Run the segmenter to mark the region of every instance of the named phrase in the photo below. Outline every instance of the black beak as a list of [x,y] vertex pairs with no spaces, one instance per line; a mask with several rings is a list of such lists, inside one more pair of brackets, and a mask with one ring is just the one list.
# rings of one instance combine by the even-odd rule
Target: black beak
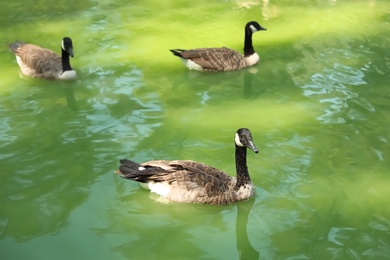
[[254,141],[249,141],[249,143],[247,147],[253,151],[253,152],[258,153],[259,151],[253,142]]
[[72,57],[74,57],[73,49],[72,48],[68,48],[67,50],[68,54]]

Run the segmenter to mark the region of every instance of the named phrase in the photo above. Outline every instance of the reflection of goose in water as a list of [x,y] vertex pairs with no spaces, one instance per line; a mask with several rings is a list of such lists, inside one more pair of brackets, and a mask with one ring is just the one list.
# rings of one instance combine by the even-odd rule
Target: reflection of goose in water
[[254,88],[253,90],[253,85],[254,77],[257,72],[257,69],[254,69],[254,71],[252,67],[252,69],[245,70],[243,78],[244,82],[243,89],[243,97],[246,99],[253,99],[257,97],[262,91],[262,89],[256,86],[255,90]]
[[239,255],[239,259],[259,259],[259,252],[254,249],[249,240],[247,229],[248,219],[250,211],[255,201],[256,200],[249,200],[251,201],[242,202],[237,205],[236,231],[236,238],[237,248]]
[[[239,97],[239,93],[237,96],[237,90],[242,87],[243,94],[242,95],[244,99],[254,99],[263,93],[264,90],[262,82],[263,80],[257,75],[259,71],[254,67],[251,68],[247,68],[239,71],[228,72],[223,74],[215,73],[203,73],[195,71],[185,71],[179,76],[175,77],[172,87],[172,91],[179,91],[185,89],[183,88],[190,89],[193,93],[190,95],[196,94],[201,98],[200,103],[205,103],[205,99],[202,97],[207,97],[206,101],[214,97],[219,99],[230,96]],[[189,96],[190,92],[182,92]],[[222,88],[223,93],[220,92]],[[189,97],[185,97],[184,99]]]
[[246,128],[241,128],[236,131],[234,142],[235,142],[236,177],[231,176],[215,168],[202,163],[186,160],[165,161],[163,160],[151,161],[140,164],[129,160],[120,160],[121,164],[117,173],[127,179],[140,182],[142,186],[161,196],[166,198],[172,201],[190,203],[211,204],[224,205],[233,203],[238,201],[250,199],[254,196],[254,186],[251,181],[246,163],[247,147],[258,154],[258,150],[253,142],[251,132]]
[[74,111],[78,110],[77,102],[74,94],[73,87],[71,86],[65,86],[64,88],[64,92],[68,107],[72,110]]
[[[53,106],[52,110],[57,110],[59,106],[64,106],[64,97],[66,101],[66,105],[70,110],[74,111],[78,111],[78,106],[76,98],[74,92],[74,87],[72,83],[66,83],[60,82],[58,87],[54,88],[51,87],[51,83],[46,85],[50,85],[50,88],[51,89],[45,89],[45,91],[41,91],[37,93],[30,95],[28,99],[31,100],[37,101],[50,99],[51,101],[57,100],[56,102],[52,102],[52,106]],[[40,87],[43,85],[39,85]]]

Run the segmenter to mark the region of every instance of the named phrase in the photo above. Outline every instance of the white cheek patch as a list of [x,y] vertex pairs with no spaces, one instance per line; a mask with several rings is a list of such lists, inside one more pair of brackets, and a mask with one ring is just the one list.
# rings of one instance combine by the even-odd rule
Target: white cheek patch
[[240,147],[244,147],[244,145],[240,142],[240,138],[238,134],[236,132],[235,137],[235,141],[236,145]]
[[146,169],[146,168],[141,166],[137,169],[140,171],[142,171]]
[[64,41],[65,40],[62,40],[61,45],[62,49],[65,50]]
[[257,32],[258,31],[254,25],[251,25],[249,26],[253,33]]

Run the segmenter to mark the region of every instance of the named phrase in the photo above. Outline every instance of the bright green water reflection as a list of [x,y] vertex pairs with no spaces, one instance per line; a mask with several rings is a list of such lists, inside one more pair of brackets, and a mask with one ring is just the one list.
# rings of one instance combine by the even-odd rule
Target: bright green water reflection
[[[149,1],[17,1],[0,3],[1,49],[0,70],[0,164],[2,179],[0,186],[0,259],[389,259],[390,254],[389,99],[390,52],[390,4],[386,1],[197,1]],[[249,170],[258,191],[254,200],[224,207],[197,205],[167,204],[140,188],[137,184],[121,179],[113,173],[122,157],[142,161],[154,159],[192,159],[204,162],[234,174],[232,134],[240,127],[250,127],[260,154],[248,153]],[[243,25],[250,20],[256,20],[269,30],[253,35],[254,46],[263,60],[255,69],[221,74],[211,74],[189,71],[167,50],[171,48],[212,47],[227,46],[241,51],[243,47]],[[15,58],[6,48],[8,43],[18,39],[39,44],[57,51],[62,36],[71,36],[74,42],[75,56],[70,62],[80,76],[79,82],[68,83],[20,78]]]

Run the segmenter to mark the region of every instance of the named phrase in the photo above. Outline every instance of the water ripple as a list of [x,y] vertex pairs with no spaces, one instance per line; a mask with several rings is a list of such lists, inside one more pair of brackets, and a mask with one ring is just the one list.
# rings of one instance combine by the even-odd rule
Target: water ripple
[[346,122],[346,117],[350,116],[354,119],[363,119],[365,116],[358,116],[362,114],[355,110],[351,113],[350,103],[352,102],[371,112],[375,110],[373,106],[365,99],[359,96],[359,94],[352,87],[366,84],[366,81],[363,79],[365,75],[362,71],[339,63],[334,63],[333,68],[326,68],[321,72],[315,73],[311,78],[311,83],[300,86],[303,90],[303,95],[317,99],[321,104],[325,104],[324,110],[324,114],[317,117],[317,120],[324,123],[328,123],[341,124]]

